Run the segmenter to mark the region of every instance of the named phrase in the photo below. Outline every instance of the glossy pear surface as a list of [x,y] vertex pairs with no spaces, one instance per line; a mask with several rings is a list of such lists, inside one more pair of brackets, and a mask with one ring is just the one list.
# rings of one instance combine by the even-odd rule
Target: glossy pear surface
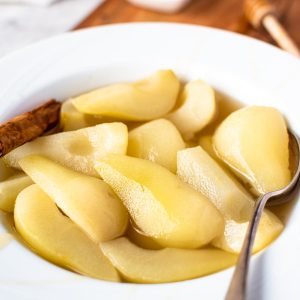
[[132,282],[143,283],[159,283],[179,281],[199,277],[219,271],[233,265],[236,260],[236,256],[227,252],[215,249],[183,249],[167,248],[160,250],[149,250],[138,247],[125,238],[121,238],[107,242],[101,244],[101,248],[104,254],[109,258],[113,265],[117,268],[124,278]]
[[198,144],[193,147],[195,147],[199,145],[204,150],[216,161],[220,164],[225,165],[227,169],[228,169],[227,165],[218,157],[214,149],[213,145],[212,136],[210,135],[202,135],[199,137]]
[[140,247],[146,249],[150,249],[155,250],[164,248],[152,238],[148,236],[146,236],[139,230],[131,224],[130,226],[129,224],[127,231],[126,230],[126,235],[129,239],[131,242]]
[[14,175],[1,182],[0,183],[0,210],[2,210],[8,212],[13,212],[15,203],[15,201],[19,193],[25,188],[32,184],[33,184],[33,182],[30,177],[25,174],[20,173],[15,175]]
[[101,158],[109,153],[114,153],[125,154],[127,149],[128,137],[127,127],[122,123],[110,123],[106,124],[101,124],[96,126],[68,132],[64,132],[38,138],[19,147],[12,151],[4,157],[5,162],[9,165],[16,168],[20,168],[18,161],[24,157],[35,154],[44,156],[63,165],[76,171],[84,173],[93,176],[98,176],[97,172],[94,169],[94,164],[96,160]]
[[[212,243],[215,247],[217,247],[233,253],[240,253],[246,233],[249,223],[248,221],[239,223],[229,218],[225,218],[225,227],[224,234],[221,236],[216,238]],[[277,238],[282,231],[284,227],[282,223],[277,216],[267,209],[265,209],[262,215],[258,228],[256,235],[255,240],[253,247],[253,252],[257,252],[261,250],[267,246],[273,241]]]
[[175,104],[180,88],[180,83],[175,74],[170,70],[162,70],[155,73],[151,76],[143,80],[132,83],[115,84],[97,89],[86,94],[81,95],[73,99],[72,102],[78,111],[89,114],[113,117],[125,120],[141,121],[154,119],[163,116],[171,110]]
[[134,129],[129,132],[128,141],[128,149],[127,154],[135,157],[149,160],[157,163],[165,167],[175,173],[176,169],[177,152],[185,148],[185,143],[176,127],[169,121],[164,119],[159,119],[147,123]]
[[63,102],[61,107],[60,124],[61,128],[65,131],[71,131],[80,129],[93,126],[98,124],[101,123],[101,118],[91,115],[85,114],[81,112],[78,111],[72,103],[71,100],[66,100],[68,101]]
[[[254,200],[246,190],[231,176],[206,152],[199,146],[198,147],[186,149],[178,152],[178,175],[183,181],[188,183],[196,190],[202,193],[215,204],[224,217],[225,221],[225,228],[224,233],[213,241],[213,245],[221,248],[227,251],[238,253],[241,248],[254,205]],[[258,230],[254,246],[254,251],[260,250],[266,246],[279,235],[283,228],[281,221],[276,216],[265,208]]]
[[113,281],[119,281],[119,277],[117,272],[106,257],[103,254],[98,246],[74,223],[67,217],[62,214],[49,196],[42,191],[37,185],[31,185],[21,192],[17,198],[14,214],[15,225],[18,232],[22,237],[38,254],[55,263],[79,273],[96,278]]
[[207,198],[184,183],[174,174],[165,168],[152,162],[142,159],[119,155],[109,155],[96,164],[96,168],[103,180],[109,184],[123,202],[137,227],[147,236],[154,238],[158,243],[164,246],[190,248],[197,248],[210,242],[213,238],[222,233],[224,224],[223,218],[216,208]]
[[32,179],[36,183],[52,198],[60,209],[73,221],[80,227],[96,242],[106,241],[122,235],[126,229],[128,218],[127,211],[120,200],[106,183],[100,179],[76,172],[58,164],[46,158],[39,156],[28,156],[19,162],[22,168]]
[[191,138],[194,134],[202,129],[212,121],[215,115],[216,111],[216,103],[214,91],[209,85],[202,81],[197,80],[188,83],[184,88],[180,96],[179,101],[180,106],[174,111],[167,115],[166,118],[173,122],[182,134],[187,138]]
[[271,191],[275,191],[284,187],[290,182],[291,176],[289,168],[289,139],[287,130],[287,126],[283,117],[276,108],[257,106],[251,106],[239,110],[228,116],[221,124],[214,135],[213,140],[215,149],[219,157],[225,162],[245,181],[250,184],[253,190],[257,194],[264,194]]
[[211,156],[199,146],[196,147],[185,149],[178,152],[177,161],[178,168],[177,173],[182,180],[204,195],[214,203],[214,204],[223,215],[225,217],[229,217],[239,222],[250,220],[249,219],[253,205],[253,199],[249,194],[239,183],[228,176],[225,172]]

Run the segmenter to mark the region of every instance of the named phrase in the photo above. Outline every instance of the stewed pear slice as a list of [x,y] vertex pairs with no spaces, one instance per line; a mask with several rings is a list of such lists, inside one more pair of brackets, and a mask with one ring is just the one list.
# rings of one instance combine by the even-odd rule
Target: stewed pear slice
[[[247,228],[254,206],[254,201],[244,188],[226,172],[216,161],[199,146],[197,147],[183,150],[178,152],[178,175],[181,179],[189,184],[196,190],[202,193],[213,202],[225,218],[225,228],[224,233],[213,241],[213,245],[228,251],[237,253],[240,252]],[[258,251],[266,246],[279,235],[283,228],[281,221],[276,216],[265,208],[259,227],[254,246],[254,251]]]
[[32,184],[33,184],[33,182],[30,177],[23,173],[19,172],[19,173],[9,177],[5,180],[1,182],[0,183],[0,210],[2,210],[8,212],[13,212],[16,198],[19,193],[25,188]]
[[68,100],[64,102],[63,103],[61,107],[60,122],[61,129],[62,127],[63,131],[71,131],[93,126],[98,124],[101,123],[101,118],[91,115],[85,114],[81,112],[78,111],[72,103],[71,100]]
[[4,158],[5,162],[9,165],[16,168],[20,168],[18,161],[26,156],[35,154],[44,156],[63,165],[76,171],[84,173],[93,176],[99,176],[97,172],[94,169],[94,162],[109,153],[114,153],[125,154],[127,149],[128,137],[127,127],[122,123],[109,123],[105,124],[101,124],[96,126],[68,132],[64,132],[38,138],[19,147],[7,154]]
[[84,230],[93,241],[97,242],[106,241],[122,235],[126,229],[128,218],[127,211],[120,200],[106,183],[100,179],[76,172],[58,164],[46,158],[39,156],[26,156],[19,163],[22,168],[32,179],[36,183],[54,200],[58,207],[80,227]]
[[177,174],[182,180],[190,185],[195,189],[210,199],[222,214],[225,218],[231,218],[238,222],[248,221],[250,217],[254,202],[252,198],[246,190],[236,181],[232,178],[228,176],[225,172],[211,156],[199,146],[196,147],[185,149],[178,152],[177,157]]
[[[224,234],[221,236],[216,238],[212,243],[214,246],[233,253],[240,253],[246,233],[248,228],[249,222],[245,222],[239,223],[234,220],[229,218],[225,218],[225,227]],[[253,252],[257,252],[268,246],[271,242],[277,238],[282,231],[284,226],[277,216],[267,209],[265,209],[262,215],[256,235],[255,240],[253,247]]]
[[164,119],[158,119],[144,124],[130,131],[128,138],[128,147],[127,154],[135,157],[149,160],[157,163],[165,167],[171,171],[176,173],[176,160],[177,152],[185,148],[185,143],[176,127],[169,121]]
[[102,243],[100,246],[103,252],[122,275],[126,279],[131,282],[144,283],[164,283],[190,279],[203,276],[209,274],[225,269],[235,264],[237,256],[226,252],[215,249],[183,249],[167,248],[160,250],[149,250],[140,248],[135,245],[125,238],[120,238],[115,240]]
[[37,253],[50,261],[79,273],[96,278],[113,281],[119,281],[120,279],[117,272],[106,257],[103,254],[97,244],[90,240],[84,232],[74,223],[67,217],[62,214],[49,196],[41,189],[36,185],[31,185],[21,192],[17,197],[14,215],[16,229],[23,238]]
[[258,194],[264,194],[268,192],[278,190],[286,186],[289,182],[291,178],[289,167],[289,139],[287,130],[287,126],[283,117],[277,109],[269,107],[257,106],[251,106],[239,110],[229,115],[220,125],[214,135],[213,140],[215,149],[219,157],[225,162],[244,180],[251,185],[254,191]]
[[157,164],[147,160],[121,155],[112,154],[107,156],[97,163],[95,167],[105,182],[109,184],[126,206],[136,226],[146,235],[154,239],[163,246],[173,247],[196,248],[208,243],[214,238],[223,232],[224,221],[221,215],[211,202],[207,198],[184,183],[174,174],[165,168]]
[[126,235],[129,239],[132,242],[136,245],[143,248],[148,249],[156,250],[158,249],[162,249],[163,247],[150,237],[146,236],[142,233],[135,227],[131,224],[130,224],[126,232]]
[[200,80],[196,80],[188,83],[184,88],[180,96],[179,101],[182,104],[177,109],[166,116],[166,118],[173,122],[182,134],[187,138],[192,137],[195,133],[199,131],[207,125],[212,121],[215,115],[216,111],[216,103],[214,91],[208,84]]
[[212,137],[211,135],[202,135],[199,137],[198,144],[204,150],[216,161],[217,161],[219,165],[221,162],[221,164],[226,166],[226,164],[219,158],[214,150],[213,144]]
[[116,120],[112,118],[87,114],[78,111],[75,107],[72,102],[72,98],[62,103],[60,118],[60,126],[63,130],[64,131],[71,131],[80,129],[97,125],[98,124],[115,122]]
[[161,117],[170,111],[175,104],[180,87],[180,83],[175,74],[170,70],[160,70],[149,77],[143,80],[132,83],[128,83],[116,84],[100,88],[86,94],[81,95],[73,99],[72,102],[77,109],[81,112],[89,114],[113,117],[116,117],[120,119],[138,121],[149,120]]
[[239,187],[241,182],[240,182],[235,174],[228,166],[225,162],[218,157],[214,149],[213,143],[213,139],[212,135],[204,135],[199,137],[197,145],[191,146],[191,148],[193,147],[200,146],[204,151],[208,153],[210,157],[214,160],[233,181],[238,182]]

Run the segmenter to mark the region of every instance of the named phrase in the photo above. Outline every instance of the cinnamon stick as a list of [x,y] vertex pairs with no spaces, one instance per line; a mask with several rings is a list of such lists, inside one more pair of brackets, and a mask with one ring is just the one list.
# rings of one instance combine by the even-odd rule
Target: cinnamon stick
[[19,146],[41,135],[51,128],[55,127],[59,120],[59,116],[61,104],[53,99],[40,106],[29,112],[24,113],[13,118],[4,123],[0,124],[0,157],[3,156]]

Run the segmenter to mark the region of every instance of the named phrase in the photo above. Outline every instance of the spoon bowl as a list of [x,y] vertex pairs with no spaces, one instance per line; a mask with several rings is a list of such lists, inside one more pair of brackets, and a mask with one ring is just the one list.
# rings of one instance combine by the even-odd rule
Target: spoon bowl
[[246,300],[246,289],[249,264],[256,233],[265,205],[272,206],[279,205],[285,203],[292,198],[287,197],[295,188],[299,180],[300,170],[300,141],[297,135],[289,128],[290,144],[290,149],[296,158],[294,162],[293,175],[292,179],[288,185],[280,190],[269,192],[259,197],[259,198],[256,202],[252,216],[249,223],[246,235],[240,255],[226,295],[225,300]]

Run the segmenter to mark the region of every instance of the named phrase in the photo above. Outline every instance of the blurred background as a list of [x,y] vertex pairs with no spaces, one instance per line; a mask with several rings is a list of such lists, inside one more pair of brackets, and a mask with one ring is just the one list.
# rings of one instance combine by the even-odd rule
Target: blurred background
[[[19,48],[39,40],[67,31],[100,25],[124,22],[158,21],[177,22],[210,26],[241,33],[272,43],[274,42],[270,34],[262,28],[253,28],[246,20],[243,10],[244,0],[238,0],[115,0],[0,0],[0,58]],[[300,46],[300,0],[269,0],[276,9],[278,18],[298,46]]]

